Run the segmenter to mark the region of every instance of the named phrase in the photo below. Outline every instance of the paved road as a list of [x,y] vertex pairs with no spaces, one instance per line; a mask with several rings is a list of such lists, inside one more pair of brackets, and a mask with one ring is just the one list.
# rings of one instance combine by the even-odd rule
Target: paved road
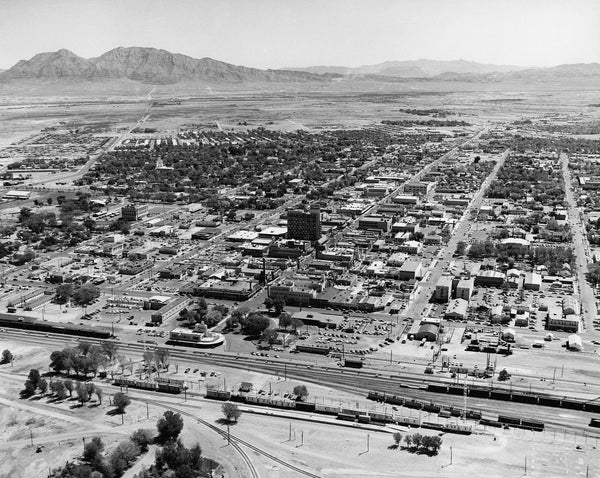
[[496,165],[486,180],[484,181],[459,220],[448,243],[444,246],[424,276],[426,278],[419,283],[413,297],[413,302],[409,306],[402,314],[403,317],[407,317],[414,318],[421,317],[424,309],[427,305],[443,272],[449,265],[458,242],[463,241],[469,225],[469,218],[472,211],[477,211],[481,206],[485,192],[490,184],[494,179],[508,156],[509,152],[507,149],[501,156]]
[[590,256],[589,245],[587,242],[585,227],[581,219],[582,213],[577,207],[577,203],[573,191],[571,174],[568,166],[569,160],[567,154],[562,153],[560,157],[565,185],[565,195],[568,206],[568,215],[573,235],[573,244],[576,262],[579,290],[582,312],[582,316],[587,332],[598,336],[598,332],[594,329],[592,321],[595,320],[597,314],[594,293],[586,279],[585,275],[587,271],[588,259]]

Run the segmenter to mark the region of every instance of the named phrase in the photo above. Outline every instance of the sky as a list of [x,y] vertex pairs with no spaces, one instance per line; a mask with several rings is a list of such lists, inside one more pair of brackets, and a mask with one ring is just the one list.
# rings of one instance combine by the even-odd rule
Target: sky
[[565,63],[600,62],[600,0],[0,0],[0,68],[7,68],[38,53],[66,48],[83,57],[93,57],[120,46],[139,46],[160,48],[198,58],[209,57],[230,63],[260,68],[274,68],[322,65],[358,66],[392,60],[411,60],[423,58],[438,60],[464,59],[478,62],[524,66],[552,66]]

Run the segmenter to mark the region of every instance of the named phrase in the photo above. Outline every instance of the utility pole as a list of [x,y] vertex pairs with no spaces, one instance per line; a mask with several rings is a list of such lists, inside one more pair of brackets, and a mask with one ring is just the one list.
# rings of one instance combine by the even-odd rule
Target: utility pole
[[450,465],[452,465],[453,461],[453,449],[451,445],[450,447]]
[[288,441],[291,441],[292,437],[292,425],[290,421],[289,426],[289,434]]
[[366,451],[369,452],[370,448],[370,436],[371,435],[367,434],[367,447]]
[[527,475],[527,457],[525,457],[524,470],[524,474]]
[[149,419],[149,405],[147,401],[146,403],[147,419]]
[[228,423],[227,428],[227,434],[228,446],[230,443],[230,426]]
[[33,434],[31,429],[30,431],[30,436],[31,446],[33,446]]

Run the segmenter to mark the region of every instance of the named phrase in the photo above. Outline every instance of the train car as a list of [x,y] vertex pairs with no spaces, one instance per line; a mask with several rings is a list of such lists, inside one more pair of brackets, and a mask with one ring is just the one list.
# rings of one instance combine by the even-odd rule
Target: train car
[[423,411],[431,413],[439,413],[441,410],[441,406],[438,405],[433,403],[425,403],[422,408]]
[[246,394],[245,401],[248,403],[256,404],[260,404],[259,400],[260,396],[254,395],[249,395],[251,394],[247,395]]
[[373,391],[369,391],[367,397],[367,398],[371,400],[385,402],[386,400],[386,394],[381,392]]
[[158,386],[158,390],[159,392],[163,392],[175,394],[181,393],[183,389],[181,386],[172,384],[159,383]]
[[490,397],[491,399],[500,400],[510,401],[511,399],[511,393],[508,391],[494,389],[490,391]]
[[297,410],[302,411],[311,412],[315,412],[315,403],[310,402],[297,401],[295,407]]
[[517,417],[513,417],[509,416],[499,415],[498,418],[498,422],[504,424],[506,424],[514,426],[520,426],[521,423],[521,419]]
[[489,389],[475,386],[476,387],[469,387],[468,391],[468,395],[472,397],[481,398],[489,398],[490,393]]
[[600,413],[600,403],[599,403],[587,402],[589,403],[585,403],[584,409],[589,412],[596,413]]
[[537,404],[538,402],[538,396],[525,393],[514,393],[513,391],[512,397],[512,401],[520,403]]
[[213,399],[226,401],[230,400],[231,396],[231,394],[229,391],[208,389],[206,394],[206,398],[210,398]]
[[451,416],[450,410],[443,409],[439,411],[438,415],[442,418],[450,418]]
[[364,423],[368,424],[371,423],[371,418],[370,416],[365,414],[362,414],[358,416],[358,423]]
[[340,406],[338,405],[332,405],[318,404],[319,403],[315,404],[315,411],[319,413],[327,414],[336,415],[340,413]]
[[393,423],[394,421],[393,415],[391,414],[376,412],[371,412],[369,413],[372,422],[389,423]]
[[440,393],[448,393],[448,385],[444,384],[431,384],[431,383],[427,385],[427,390],[431,392]]
[[353,422],[356,420],[356,416],[352,414],[338,413],[337,415],[337,419],[340,420],[349,421]]
[[483,418],[479,420],[479,424],[485,426],[489,426],[499,428],[501,428],[503,424],[497,421],[488,419],[483,419]]
[[576,410],[583,410],[584,408],[585,402],[581,400],[564,398],[561,402],[561,407],[564,408]]
[[480,411],[468,410],[467,411],[466,417],[469,419],[480,420],[482,416],[482,414]]
[[423,402],[415,400],[407,400],[404,402],[404,406],[411,409],[419,409],[419,410],[423,408]]
[[277,408],[288,409],[295,409],[296,407],[296,403],[294,400],[290,400],[283,398],[277,398],[275,397],[270,400],[269,406]]
[[600,428],[600,418],[592,418],[590,421],[589,426],[591,427],[595,427]]
[[440,430],[440,431],[444,429],[444,425],[437,423],[424,421],[421,423],[421,427],[423,428],[436,430]]
[[462,386],[450,385],[448,388],[448,393],[454,395],[463,395],[464,393],[464,387]]
[[544,430],[545,426],[544,422],[538,421],[539,420],[527,419],[521,419],[521,424],[520,426],[521,428],[540,432]]
[[546,396],[540,395],[538,401],[539,405],[551,407],[559,407],[561,406],[561,402],[560,398],[548,396]]
[[472,434],[472,427],[469,425],[450,423],[446,423],[443,427],[443,431],[451,433],[462,434],[468,435]]
[[405,398],[394,395],[390,395],[386,397],[385,402],[390,404],[403,406],[405,402]]
[[340,410],[340,413],[351,415],[353,415],[356,417],[360,416],[362,414],[365,412],[357,409],[347,408],[342,407]]
[[395,415],[394,417],[395,423],[399,424],[397,425],[402,425],[414,427],[420,427],[420,421],[418,418],[405,416]]

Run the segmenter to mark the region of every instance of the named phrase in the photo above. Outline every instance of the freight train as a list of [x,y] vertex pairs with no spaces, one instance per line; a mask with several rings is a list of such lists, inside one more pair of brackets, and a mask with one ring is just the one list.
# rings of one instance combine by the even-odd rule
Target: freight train
[[417,417],[404,416],[400,413],[393,412],[389,413],[371,410],[347,408],[339,405],[314,403],[292,400],[279,397],[260,395],[234,393],[221,390],[207,390],[206,398],[224,401],[232,401],[283,409],[292,409],[333,416],[342,421],[365,424],[393,424],[414,427],[421,427],[444,431],[449,433],[472,434],[472,426],[448,423],[442,424],[423,422]]
[[[529,393],[525,391],[518,391],[473,384],[467,387],[467,392],[468,396],[479,398],[484,398],[522,403],[534,404],[543,406],[563,408],[575,410],[586,411],[594,413],[600,413],[600,403],[567,397],[562,397],[541,393]],[[464,386],[457,384],[429,383],[425,389],[430,392],[441,393],[455,395],[464,395]]]
[[99,327],[94,327],[83,325],[60,323],[47,322],[30,317],[16,317],[12,315],[0,314],[0,328],[4,327],[18,329],[60,334],[95,338],[102,339],[109,339],[112,335],[110,329]]
[[133,379],[129,378],[118,377],[114,379],[113,384],[116,386],[125,387],[169,393],[176,394],[183,392],[184,387],[183,383],[170,383],[162,381],[153,381]]
[[[448,407],[444,408],[432,402],[425,402],[416,400],[374,391],[369,391],[367,398],[373,400],[425,411],[431,413],[437,413],[441,417],[447,418],[450,416],[460,417],[463,413],[462,409],[452,407]],[[535,431],[544,431],[545,423],[537,420],[499,415],[497,420],[483,419],[480,411],[472,410],[466,410],[466,418],[476,420],[482,425],[497,427],[509,426],[519,428]],[[435,424],[428,422],[423,422],[420,427],[439,429],[439,424]],[[450,426],[450,423],[445,426]]]

